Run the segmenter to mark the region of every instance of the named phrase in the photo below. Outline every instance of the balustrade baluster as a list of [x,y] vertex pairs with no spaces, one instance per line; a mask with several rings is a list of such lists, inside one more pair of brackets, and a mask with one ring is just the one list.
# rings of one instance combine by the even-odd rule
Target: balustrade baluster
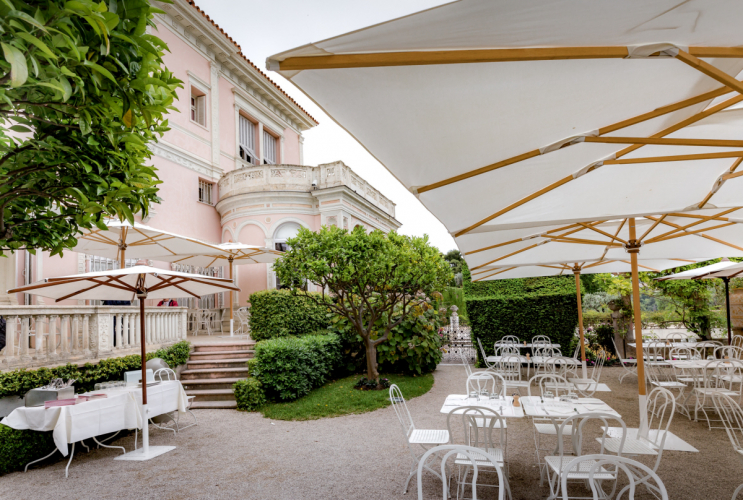
[[29,316],[23,315],[25,316],[20,316],[21,324],[21,334],[19,344],[19,353],[21,358],[28,358],[29,348]]
[[141,330],[140,317],[138,313],[133,315],[135,328],[134,327],[135,334],[134,345],[139,346],[140,346],[141,340]]
[[57,325],[58,315],[49,315],[48,337],[47,352],[50,357],[56,357],[57,353]]
[[70,320],[71,322],[71,336],[70,334],[71,342],[71,353],[79,353],[81,350],[80,331],[79,333],[80,325],[80,318],[79,314],[72,315]]
[[60,348],[60,355],[64,357],[69,355],[70,351],[68,338],[68,334],[70,327],[69,323],[70,319],[70,315],[61,315],[60,330],[61,339]]
[[15,357],[15,350],[14,346],[16,341],[16,325],[18,320],[18,316],[12,316],[6,319],[6,347],[4,348],[5,356],[6,361],[9,366],[11,359]]
[[122,313],[121,317],[122,327],[122,339],[121,348],[125,348],[129,347],[129,326],[128,313]]
[[146,345],[148,345],[152,344],[153,326],[153,313],[150,312],[148,315],[146,312]]
[[90,350],[90,314],[84,314],[82,320],[82,347],[83,353],[87,355]]
[[119,313],[113,315],[116,319],[115,322],[116,348],[121,350],[122,346],[122,319],[123,315]]

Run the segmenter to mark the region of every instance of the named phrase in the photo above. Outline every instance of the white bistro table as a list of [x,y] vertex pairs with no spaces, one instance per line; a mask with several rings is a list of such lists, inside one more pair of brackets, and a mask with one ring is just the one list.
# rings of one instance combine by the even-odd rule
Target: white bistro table
[[[80,442],[85,446],[84,439],[92,439],[100,446],[125,450],[121,446],[113,447],[105,445],[97,440],[98,436],[124,430],[141,429],[143,425],[141,414],[142,388],[134,387],[117,388],[93,392],[96,394],[105,393],[107,398],[83,402],[75,405],[46,408],[42,407],[18,407],[0,423],[17,430],[52,431],[55,448],[50,454],[27,465],[43,460],[58,451],[64,456],[68,455],[68,444],[72,444],[71,455],[64,473],[66,477],[74,452],[76,443]],[[155,385],[148,386],[148,418],[175,411],[186,412],[187,398],[180,382],[176,381],[165,381]]]
[[529,416],[536,417],[562,420],[574,415],[599,412],[611,414],[621,418],[620,414],[611,408],[608,404],[601,400],[596,398],[579,398],[577,402],[566,403],[551,399],[545,400],[538,396],[529,396],[521,398],[525,414]]
[[452,394],[447,397],[439,413],[449,414],[454,410],[453,414],[462,414],[465,406],[479,406],[487,408],[498,414],[504,418],[524,418],[524,410],[522,406],[517,407],[513,406],[513,397],[507,395],[505,400],[491,399],[481,396],[480,399],[468,397],[466,394]]

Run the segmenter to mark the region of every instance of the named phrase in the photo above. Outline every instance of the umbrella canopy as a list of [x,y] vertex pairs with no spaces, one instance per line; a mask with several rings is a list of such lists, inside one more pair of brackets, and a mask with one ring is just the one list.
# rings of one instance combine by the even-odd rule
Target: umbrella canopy
[[137,460],[145,460],[171,450],[175,447],[149,447],[148,430],[146,367],[146,339],[144,298],[170,298],[176,289],[197,298],[204,295],[240,289],[232,285],[231,280],[164,270],[147,266],[136,266],[130,268],[88,273],[45,279],[26,286],[7,291],[11,294],[20,292],[39,295],[60,301],[67,299],[126,300],[139,299],[140,311],[140,343],[141,347],[143,443],[143,450],[132,452]]
[[693,0],[680,4],[677,0],[607,2],[548,0],[517,2],[506,0],[461,0],[272,56],[267,65],[289,79],[362,144],[456,236],[491,227],[524,227],[549,220],[556,223],[688,210],[692,208],[740,206],[742,142],[743,110],[732,109],[743,101],[743,84],[734,78],[743,68],[743,34],[736,19],[743,18],[743,3]]
[[109,220],[105,222],[108,229],[104,230],[97,228],[87,230],[78,239],[78,243],[73,250],[79,252],[118,260],[122,268],[126,257],[160,260],[165,256],[169,256],[220,251],[215,244],[157,229],[136,222],[132,225],[125,221]]
[[656,278],[657,281],[691,279],[704,279],[721,278],[725,284],[728,342],[732,346],[732,331],[730,305],[729,290],[729,279],[743,273],[743,263],[737,263],[725,259],[721,262],[698,268],[662,277]]
[[[265,247],[230,242],[217,245],[212,249],[203,249],[201,254],[187,255],[178,255],[161,258],[163,260],[177,264],[201,267],[209,267],[216,264],[221,265],[229,262],[229,278],[233,280],[233,265],[239,265],[265,263],[272,263],[283,253],[278,251]],[[230,336],[234,335],[233,302],[233,292],[230,290]]]

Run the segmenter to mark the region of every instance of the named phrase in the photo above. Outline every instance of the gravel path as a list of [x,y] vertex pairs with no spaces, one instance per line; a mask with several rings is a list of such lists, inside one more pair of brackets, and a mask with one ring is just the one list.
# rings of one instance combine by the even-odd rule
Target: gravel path
[[[405,497],[401,492],[410,464],[410,458],[392,407],[370,413],[306,422],[270,421],[259,414],[222,410],[196,410],[200,425],[186,430],[176,437],[169,432],[152,430],[152,445],[177,445],[176,450],[148,462],[113,461],[116,451],[102,449],[80,454],[73,459],[68,480],[63,477],[66,460],[34,468],[27,473],[15,473],[0,477],[0,499],[52,498],[59,499],[184,499],[240,498],[249,499],[416,499],[415,484]],[[728,499],[743,478],[742,467],[723,429],[708,430],[705,424],[693,422],[677,414],[670,429],[698,449],[700,453],[665,452],[659,471],[672,499]],[[533,438],[529,419],[509,420],[508,437],[508,459],[510,466],[510,483],[514,499],[542,499],[548,497],[548,486],[539,486],[539,472],[535,466]],[[438,412],[447,394],[464,392],[465,372],[461,366],[442,365],[435,373],[435,384],[430,392],[408,403],[418,428],[446,429],[446,417]],[[595,393],[622,414],[628,427],[637,427],[636,379],[628,377],[621,386],[617,381],[620,368],[605,368],[601,378],[614,392]],[[426,498],[440,498],[440,483],[431,475],[424,478]],[[130,450],[133,444],[133,435],[114,441]],[[483,498],[496,498],[493,491],[484,491]]]

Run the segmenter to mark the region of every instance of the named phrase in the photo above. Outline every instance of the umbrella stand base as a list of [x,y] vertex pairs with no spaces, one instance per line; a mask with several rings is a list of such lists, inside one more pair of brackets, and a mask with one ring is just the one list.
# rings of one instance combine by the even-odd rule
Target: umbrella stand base
[[174,446],[150,446],[146,455],[144,452],[144,448],[139,449],[114,458],[114,460],[142,461],[149,460],[173,450],[177,447]]

